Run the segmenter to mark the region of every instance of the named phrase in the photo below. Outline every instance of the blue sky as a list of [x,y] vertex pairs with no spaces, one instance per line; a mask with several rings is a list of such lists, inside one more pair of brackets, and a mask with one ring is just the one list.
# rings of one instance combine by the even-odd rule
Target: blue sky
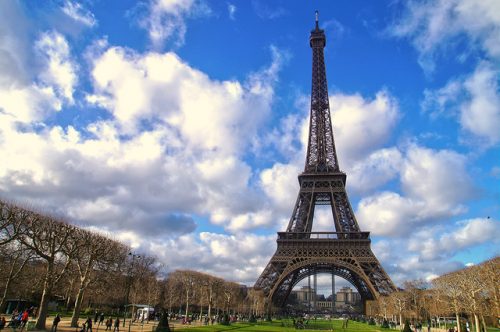
[[[276,232],[286,229],[298,191],[297,177],[304,165],[311,73],[311,52],[308,42],[309,32],[314,26],[314,10],[320,11],[320,25],[328,36],[325,52],[334,134],[341,168],[348,174],[347,192],[361,228],[371,232],[374,252],[395,283],[418,278],[431,280],[434,276],[499,255],[500,143],[500,6],[496,1],[449,0],[417,2],[323,1],[232,1],[172,0],[128,1],[1,1],[0,11],[0,196],[63,216],[75,224],[102,231],[131,245],[137,251],[154,253],[170,269],[193,268],[252,285],[275,250]],[[314,224],[315,230],[332,230],[331,212],[319,208]]]

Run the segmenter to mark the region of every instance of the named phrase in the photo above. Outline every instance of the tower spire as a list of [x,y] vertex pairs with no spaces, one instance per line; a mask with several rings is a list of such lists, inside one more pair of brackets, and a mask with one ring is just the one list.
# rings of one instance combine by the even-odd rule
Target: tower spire
[[312,84],[310,114],[309,139],[304,173],[317,173],[340,172],[334,141],[332,127],[329,104],[328,89],[324,56],[324,48],[326,45],[326,37],[323,29],[319,29],[319,24],[318,13],[316,10],[316,27],[311,32],[309,40],[312,51]]

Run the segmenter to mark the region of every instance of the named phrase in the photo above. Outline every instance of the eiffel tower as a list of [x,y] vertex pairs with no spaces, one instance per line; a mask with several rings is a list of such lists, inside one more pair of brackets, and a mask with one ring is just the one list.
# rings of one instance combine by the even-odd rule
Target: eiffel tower
[[[278,232],[277,250],[255,284],[254,288],[262,290],[267,297],[269,306],[283,307],[293,287],[302,280],[320,273],[332,273],[332,285],[334,275],[344,278],[356,288],[364,302],[377,299],[381,295],[385,295],[397,289],[371,250],[369,232],[361,232],[345,190],[346,174],[340,170],[333,136],[324,58],[324,49],[326,42],[324,30],[320,29],[318,23],[318,12],[316,12],[316,25],[309,38],[313,61],[309,135],[307,153],[304,171],[298,177],[300,187],[297,199],[286,232]],[[316,205],[330,205],[336,232],[312,232],[312,224]]]

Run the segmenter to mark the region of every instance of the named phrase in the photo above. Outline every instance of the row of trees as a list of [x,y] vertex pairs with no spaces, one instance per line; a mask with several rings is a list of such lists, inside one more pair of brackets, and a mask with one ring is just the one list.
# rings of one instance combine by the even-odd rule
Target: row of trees
[[245,286],[203,273],[189,270],[179,270],[170,274],[166,281],[167,298],[165,302],[170,312],[183,308],[183,313],[187,316],[189,312],[199,312],[201,317],[204,312],[210,317],[215,314],[219,315],[241,313],[239,314],[254,315],[258,316],[264,314],[265,306],[265,300],[262,292],[250,289]]
[[[167,274],[163,266],[153,257],[147,255],[132,253],[130,247],[99,233],[77,227],[66,222],[61,218],[49,216],[0,200],[0,310],[4,309],[7,297],[26,299],[39,302],[36,329],[45,329],[49,301],[56,299],[72,312],[72,325],[76,327],[81,310],[89,308],[123,314],[125,306],[130,303],[139,303],[166,308],[171,312],[182,313],[187,316],[191,313],[225,314],[236,313],[264,315],[266,302],[261,292],[200,272],[182,270]],[[420,281],[406,282],[403,290],[381,298],[368,309],[368,314],[377,314],[385,318],[394,317],[401,323],[406,319],[427,320],[433,317],[455,315],[460,325],[459,316],[466,314],[473,319],[478,332],[485,316],[500,317],[499,286],[500,257],[479,265],[444,275],[436,279],[430,284]]]
[[241,312],[253,313],[258,315],[263,313],[265,304],[262,294],[225,280],[195,271],[183,270],[167,274],[163,266],[153,257],[142,254],[132,253],[129,247],[100,233],[77,227],[66,222],[61,218],[49,216],[0,200],[0,310],[3,311],[8,297],[25,299],[39,303],[36,324],[36,329],[45,329],[49,301],[58,300],[68,311],[72,310],[72,326],[77,326],[80,313],[87,308],[123,315],[127,303],[140,303],[169,308],[170,312],[182,312],[186,315],[192,312],[208,312],[208,316],[218,313]]
[[386,319],[390,317],[396,317],[400,324],[409,319],[420,321],[426,321],[442,317],[455,317],[460,332],[466,330],[461,324],[461,318],[468,317],[475,328],[476,332],[480,332],[482,327],[486,330],[485,317],[500,317],[500,257],[496,257],[481,264],[443,275],[434,279],[431,283],[420,281],[407,282],[403,285],[404,289],[393,293],[388,296],[379,298],[370,308],[373,314],[377,314]]

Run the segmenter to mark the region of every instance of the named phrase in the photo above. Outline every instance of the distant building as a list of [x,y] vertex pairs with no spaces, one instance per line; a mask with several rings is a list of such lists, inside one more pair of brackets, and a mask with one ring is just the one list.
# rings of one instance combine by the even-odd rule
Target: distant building
[[350,287],[342,287],[336,294],[336,303],[338,302],[344,304],[356,304],[360,302],[361,301],[361,297],[359,293],[358,292],[354,292]]
[[[310,307],[313,308],[315,301],[317,310],[326,310],[331,311],[332,307],[332,295],[329,295],[326,299],[323,294],[316,294],[313,288],[307,286],[303,286],[298,290],[293,290],[290,295],[290,299],[293,299],[296,303],[306,307]],[[349,287],[342,287],[335,295],[335,310],[340,311],[349,310],[350,308],[358,306],[361,302],[361,298],[360,294]],[[316,298],[316,301],[312,300]]]
[[314,298],[315,294],[315,290],[312,288],[308,286],[304,286],[299,290],[295,290],[291,292],[295,294],[295,295],[298,302],[302,303],[306,302],[312,302]]

